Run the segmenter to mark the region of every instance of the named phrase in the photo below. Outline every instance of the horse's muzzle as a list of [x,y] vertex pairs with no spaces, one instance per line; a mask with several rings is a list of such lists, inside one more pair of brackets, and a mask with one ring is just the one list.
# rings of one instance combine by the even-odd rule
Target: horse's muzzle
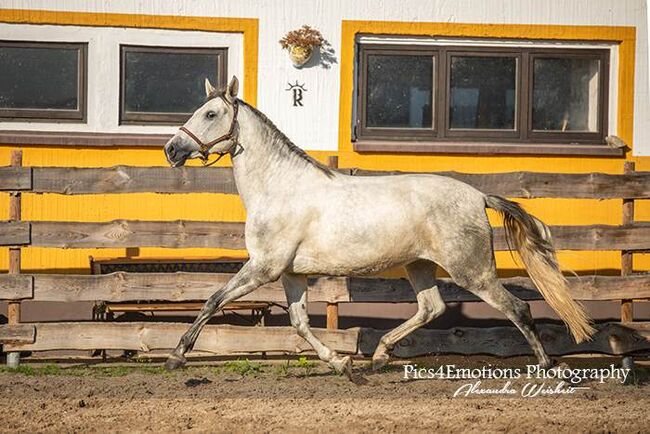
[[175,167],[179,167],[184,165],[190,154],[182,148],[182,145],[175,135],[173,138],[168,141],[164,147],[165,156],[170,166]]

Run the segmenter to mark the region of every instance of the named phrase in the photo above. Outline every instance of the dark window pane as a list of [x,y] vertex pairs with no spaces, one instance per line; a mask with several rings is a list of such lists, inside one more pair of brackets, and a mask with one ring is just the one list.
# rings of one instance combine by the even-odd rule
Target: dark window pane
[[75,48],[47,47],[27,47],[2,45],[0,49],[0,109],[52,109],[75,110],[79,109],[79,49]]
[[534,62],[533,97],[533,116],[532,125],[534,130],[551,131],[569,131],[592,132],[598,131],[598,120],[599,80],[600,61],[596,59],[576,58],[536,58]]
[[205,95],[204,86],[204,81],[207,76],[214,85],[220,82],[218,75],[219,61],[219,54],[213,51],[202,53],[196,51],[191,53],[187,52],[159,51],[133,51],[127,49],[124,54],[124,107],[126,112],[153,113],[191,113],[204,102]]
[[368,55],[367,106],[367,127],[418,128],[432,128],[433,56],[403,55]]
[[515,114],[517,59],[512,57],[453,56],[451,59],[449,111],[450,121],[450,128],[471,129],[515,129]]

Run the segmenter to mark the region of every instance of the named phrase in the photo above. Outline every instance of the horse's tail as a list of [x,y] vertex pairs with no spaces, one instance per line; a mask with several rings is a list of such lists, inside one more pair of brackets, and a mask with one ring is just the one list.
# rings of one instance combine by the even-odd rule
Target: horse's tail
[[506,237],[509,245],[511,240],[523,261],[530,277],[540,291],[543,297],[565,323],[574,337],[577,343],[589,340],[596,330],[592,326],[589,318],[582,305],[572,299],[569,293],[567,280],[560,271],[552,241],[550,230],[544,223],[527,213],[518,203],[510,201],[501,197],[488,195],[486,199],[486,206],[497,211],[503,215]]

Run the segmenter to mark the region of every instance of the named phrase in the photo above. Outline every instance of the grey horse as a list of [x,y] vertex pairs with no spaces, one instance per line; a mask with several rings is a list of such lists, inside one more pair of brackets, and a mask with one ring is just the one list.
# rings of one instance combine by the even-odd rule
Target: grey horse
[[367,177],[350,176],[330,170],[297,147],[262,113],[238,98],[238,81],[234,76],[227,88],[218,91],[206,80],[206,101],[163,148],[170,166],[181,167],[190,158],[206,159],[212,154],[230,154],[237,188],[247,212],[245,240],[250,259],[228,283],[209,298],[198,316],[167,360],[167,369],[178,368],[186,362],[185,353],[191,350],[203,326],[216,311],[265,284],[281,278],[285,289],[291,322],[297,331],[334,370],[352,376],[351,357],[339,355],[320,341],[310,330],[307,312],[307,276],[314,275],[355,276],[372,274],[392,267],[403,266],[416,295],[418,308],[414,316],[382,337],[373,355],[373,369],[378,369],[388,362],[390,352],[399,340],[444,313],[445,304],[436,285],[436,266],[444,268],[455,282],[500,311],[518,327],[529,343],[541,366],[551,366],[534,325],[528,305],[505,289],[497,277],[492,239],[493,233],[486,214],[486,207],[502,213],[508,238],[519,253],[531,278],[549,304],[566,324],[577,342],[589,339],[595,331],[583,307],[571,298],[565,277],[560,272],[548,227],[527,213],[516,203],[497,196],[486,195],[471,186],[451,178],[427,174]]

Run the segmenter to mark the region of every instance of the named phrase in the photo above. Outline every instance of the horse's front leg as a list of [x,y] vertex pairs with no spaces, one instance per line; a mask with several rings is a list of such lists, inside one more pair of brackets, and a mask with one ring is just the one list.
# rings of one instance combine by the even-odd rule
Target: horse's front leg
[[207,322],[216,311],[222,308],[228,303],[241,297],[251,292],[261,286],[277,279],[281,271],[276,272],[272,272],[271,268],[263,266],[256,262],[250,259],[242,268],[226,285],[216,292],[207,300],[195,321],[185,334],[181,338],[179,343],[175,349],[170,355],[165,364],[166,369],[171,370],[175,369],[184,365],[186,361],[184,354],[192,349],[202,329]]
[[293,327],[297,329],[297,334],[308,342],[314,349],[317,353],[320,359],[328,363],[328,365],[338,372],[345,374],[352,379],[352,362],[349,356],[342,357],[321,342],[311,331],[309,325],[309,320],[307,312],[307,277],[304,275],[285,273],[282,276],[282,281],[287,299],[291,323]]

